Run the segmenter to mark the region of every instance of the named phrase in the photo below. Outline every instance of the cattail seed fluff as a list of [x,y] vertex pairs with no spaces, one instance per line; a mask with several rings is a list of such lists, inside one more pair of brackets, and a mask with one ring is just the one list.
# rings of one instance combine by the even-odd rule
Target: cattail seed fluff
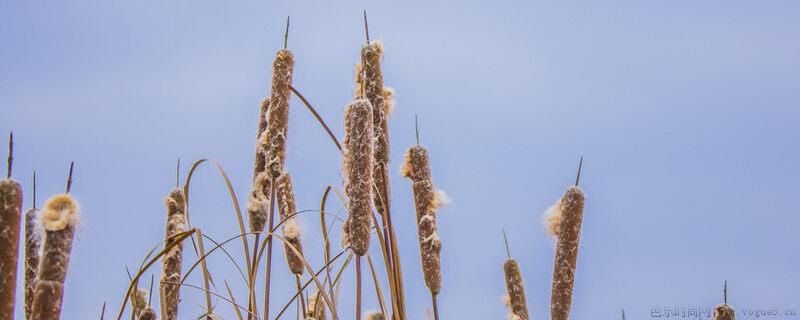
[[273,64],[273,69],[271,91],[269,107],[267,114],[267,120],[266,135],[262,135],[260,143],[265,152],[266,170],[272,178],[276,178],[283,170],[286,154],[286,140],[288,129],[289,102],[291,93],[290,86],[292,82],[293,68],[294,62],[292,53],[285,49],[283,49],[278,52]]
[[582,222],[585,198],[583,193],[576,185],[567,189],[560,202],[560,215],[556,237],[557,241],[556,248],[551,296],[551,314],[553,320],[568,320],[571,306],[578,251],[581,226]]
[[10,179],[5,179],[0,182],[0,319],[13,319],[14,313],[17,269],[22,198],[22,188],[19,183]]
[[441,249],[442,245],[438,235],[438,229],[436,221],[436,211],[441,202],[436,199],[441,198],[434,189],[431,177],[430,164],[427,151],[424,147],[418,145],[408,149],[405,156],[405,160],[402,170],[402,175],[412,180],[412,188],[415,204],[421,260],[426,284],[432,294],[437,295],[441,289]]
[[39,245],[41,240],[36,230],[36,221],[39,211],[35,208],[27,211],[25,217],[25,237],[24,260],[24,311],[25,319],[30,319],[30,314],[33,301],[34,292],[36,283],[40,259],[39,252]]
[[370,237],[373,179],[374,136],[373,132],[372,107],[367,99],[356,99],[345,108],[345,130],[343,168],[345,179],[344,190],[347,197],[347,206],[349,215],[343,226],[343,245],[351,249],[358,255],[362,256],[368,252]]
[[724,303],[716,306],[714,310],[713,316],[713,320],[734,320],[736,319],[735,315],[735,311],[731,304]]
[[44,320],[54,320],[59,319],[62,305],[64,284],[66,277],[75,231],[80,221],[78,203],[69,194],[62,194],[51,197],[46,203],[39,220],[41,227],[45,232],[44,244],[34,296],[31,313],[31,319]]
[[[179,282],[181,281],[183,254],[183,243],[178,243],[162,257],[162,261],[163,265],[159,288],[164,301],[161,307],[164,320],[173,320],[177,319],[180,296],[180,287]],[[171,239],[182,232],[186,231],[186,222],[185,217],[186,203],[184,193],[179,189],[173,189],[165,199],[164,202],[167,210],[165,239]]]
[[[303,250],[300,237],[300,228],[297,217],[293,216],[297,211],[294,191],[290,174],[285,170],[276,181],[276,198],[280,217],[283,222],[282,227],[283,234],[286,241],[285,246],[285,253],[288,266],[291,272],[296,275],[302,275],[305,270],[302,256]],[[301,255],[295,254],[291,247],[292,245]]]
[[508,258],[503,265],[506,287],[508,294],[506,302],[510,310],[509,319],[529,320],[529,314],[523,280],[518,262],[514,259]]

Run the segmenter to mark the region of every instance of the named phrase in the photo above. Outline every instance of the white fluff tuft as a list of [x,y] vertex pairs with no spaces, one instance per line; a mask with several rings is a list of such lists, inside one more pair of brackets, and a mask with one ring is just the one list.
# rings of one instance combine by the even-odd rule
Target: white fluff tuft
[[545,212],[542,218],[544,228],[549,237],[556,240],[558,239],[558,232],[560,224],[563,218],[562,214],[563,208],[561,200],[558,201],[558,202],[548,208]]
[[437,209],[444,208],[450,205],[452,201],[449,197],[444,190],[435,190],[433,201],[433,206]]

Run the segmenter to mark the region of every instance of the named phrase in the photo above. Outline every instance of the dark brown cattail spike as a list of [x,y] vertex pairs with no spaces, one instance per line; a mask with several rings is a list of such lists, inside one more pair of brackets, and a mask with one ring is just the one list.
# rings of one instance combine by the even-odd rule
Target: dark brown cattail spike
[[74,161],[71,161],[69,170],[68,177],[66,185],[66,192],[64,193],[68,194],[70,192],[72,183],[73,181],[72,176],[73,178]]
[[180,158],[177,159],[176,170],[176,182],[175,187],[178,188],[180,184]]
[[418,117],[415,113],[415,129],[416,141],[416,145],[418,146],[420,145],[419,138],[419,130],[418,121]]
[[24,245],[24,310],[25,319],[31,319],[30,315],[38,273],[38,268],[40,260],[39,253],[39,248],[40,240],[36,231],[35,221],[38,211],[36,208],[36,175],[34,170],[33,179],[33,208],[27,211],[25,215],[25,221],[24,228],[25,232]]
[[286,24],[284,38],[283,48],[285,49],[287,48],[288,38],[288,34],[290,22],[290,17],[288,16],[287,15]]
[[724,303],[727,304],[727,281],[724,282],[723,299]]
[[32,208],[35,209],[36,209],[36,172],[34,169],[33,174],[32,189]]
[[507,255],[508,259],[511,259],[510,251],[509,246],[508,240],[506,234],[505,229],[503,229],[503,235],[505,244],[506,252],[507,250]]
[[8,164],[7,171],[7,179],[10,179],[11,177],[13,161],[13,132],[10,132],[9,137],[9,143],[8,147],[9,151],[7,161],[7,166]]
[[[14,315],[15,297],[19,242],[19,236],[22,202],[22,186],[17,182],[9,178],[0,181],[0,319],[13,319]],[[10,177],[12,162],[12,158],[13,143],[9,141],[8,176]],[[12,135],[10,141],[14,140]]]
[[370,42],[369,37],[368,21],[367,18],[366,10],[363,10],[364,23],[366,39],[366,43],[368,46]]
[[577,172],[575,186],[578,186],[581,172],[582,167],[582,163],[583,157],[581,156],[580,158],[578,170]]
[[621,312],[622,316],[622,320],[625,320],[625,312],[623,308]]
[[46,231],[43,247],[43,251],[31,312],[31,319],[44,320],[59,320],[63,297],[64,283],[67,273],[75,231],[79,223],[79,205],[69,194],[61,194],[48,199],[39,220],[42,229]]

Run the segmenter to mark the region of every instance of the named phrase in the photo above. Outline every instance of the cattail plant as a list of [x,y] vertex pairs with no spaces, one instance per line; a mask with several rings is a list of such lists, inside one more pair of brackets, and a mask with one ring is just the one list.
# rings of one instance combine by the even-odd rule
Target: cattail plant
[[372,114],[372,107],[367,99],[356,99],[345,108],[345,128],[343,170],[345,177],[345,182],[344,186],[349,214],[343,225],[343,245],[356,253],[356,318],[360,318],[361,312],[361,256],[365,255],[369,249],[372,208],[374,139]]
[[13,162],[13,132],[9,139],[9,149],[7,175],[6,179],[0,181],[0,319],[13,319],[15,302],[15,295],[19,242],[19,236],[22,200],[22,188],[19,183],[11,179],[12,166]]
[[[269,107],[266,114],[267,126],[260,138],[260,144],[265,154],[265,172],[269,178],[265,185],[269,190],[264,191],[266,199],[269,203],[275,191],[274,182],[283,171],[286,154],[286,144],[288,129],[288,119],[294,61],[292,52],[286,49],[287,45],[289,24],[289,18],[287,17],[284,39],[284,48],[279,50],[273,63],[271,90],[269,101]],[[267,245],[264,304],[264,317],[269,319],[269,309],[271,274],[272,248],[273,237],[268,237]],[[272,203],[267,204],[270,206],[268,232],[272,232],[273,220]],[[251,290],[249,309],[253,307],[254,291]],[[257,244],[254,248],[254,257],[257,250]],[[258,243],[258,233],[254,242]],[[251,275],[255,275],[255,265]],[[248,318],[252,317],[248,313]]]
[[42,258],[39,268],[39,277],[37,281],[31,313],[31,319],[44,320],[59,320],[62,304],[64,284],[66,278],[75,230],[79,223],[79,203],[66,193],[51,197],[46,203],[39,221],[42,230],[45,230],[45,235]]
[[509,309],[508,320],[526,320],[530,319],[522,274],[517,260],[512,258],[509,247],[505,231],[503,231],[504,240],[508,257],[503,265],[504,275],[507,293],[503,298],[503,301]]
[[727,281],[725,281],[723,292],[723,303],[716,306],[714,310],[713,316],[713,320],[734,320],[736,319],[735,315],[735,311],[732,305],[727,303]]
[[440,266],[442,244],[438,234],[438,229],[436,221],[436,210],[447,202],[443,191],[435,191],[432,182],[430,164],[427,149],[418,144],[407,150],[401,175],[412,180],[412,188],[415,204],[420,254],[425,282],[431,294],[435,319],[438,319],[438,307],[436,303],[436,298],[441,289],[441,264]]
[[[292,274],[299,276],[303,274],[304,270],[303,255],[302,257],[303,248],[300,239],[300,227],[297,219],[294,215],[297,211],[294,191],[290,174],[285,170],[276,181],[276,198],[280,217],[283,222],[282,226],[283,235],[287,242],[285,244],[285,253],[288,266]],[[295,254],[290,245],[294,247],[301,255]]]
[[578,186],[582,162],[581,158],[575,185],[568,188],[560,200],[548,210],[544,220],[549,224],[546,228],[557,242],[552,283],[551,300],[551,316],[553,320],[568,320],[571,306],[581,227],[585,200],[584,195]]
[[40,211],[36,207],[36,174],[34,170],[33,179],[33,207],[25,213],[25,237],[24,260],[24,311],[25,319],[30,319],[30,315],[37,277],[40,258],[39,253],[39,245],[40,241],[39,234],[36,230],[36,219]]
[[343,169],[345,177],[344,191],[348,199],[347,204],[349,215],[343,226],[343,245],[353,250],[357,255],[362,256],[366,253],[369,247],[370,238],[373,174],[373,145],[374,137],[372,127],[372,107],[367,99],[356,99],[345,108],[345,128]]
[[[178,306],[180,298],[180,284],[182,273],[183,251],[183,244],[179,243],[166,252],[162,258],[163,268],[159,286],[161,306],[161,315],[163,320],[173,320],[177,319],[178,313]],[[182,190],[176,188],[171,191],[165,199],[164,203],[166,207],[166,221],[165,243],[170,243],[176,235],[186,231],[186,217],[185,219],[186,202],[184,194]]]

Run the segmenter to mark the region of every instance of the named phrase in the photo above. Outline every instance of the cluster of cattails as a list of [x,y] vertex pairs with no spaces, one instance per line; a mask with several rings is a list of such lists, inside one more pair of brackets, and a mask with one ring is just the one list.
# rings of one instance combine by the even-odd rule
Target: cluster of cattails
[[[178,307],[180,299],[180,283],[182,275],[183,249],[183,244],[179,242],[162,256],[162,273],[159,287],[160,291],[161,311],[162,319],[167,320],[172,320],[177,319],[178,313]],[[175,237],[186,230],[186,201],[185,196],[182,190],[176,188],[170,192],[164,200],[166,211],[165,243],[169,244],[176,240]]]
[[433,186],[429,159],[427,149],[417,144],[407,150],[401,174],[412,181],[412,188],[415,204],[420,252],[425,282],[432,296],[438,295],[441,289],[441,251],[442,245],[438,233],[436,219],[436,210],[446,203],[446,197],[442,191],[436,191]]
[[25,222],[24,253],[24,303],[23,310],[26,319],[41,319],[45,320],[56,319],[60,317],[64,288],[75,231],[80,221],[79,206],[76,200],[68,194],[71,182],[72,165],[67,185],[67,193],[54,196],[47,200],[40,215],[35,206],[35,172],[34,176],[34,208],[25,213],[24,221],[21,214],[23,195],[22,186],[11,178],[13,155],[13,134],[9,141],[8,171],[5,179],[0,181],[0,319],[14,319],[14,314],[21,221]]

